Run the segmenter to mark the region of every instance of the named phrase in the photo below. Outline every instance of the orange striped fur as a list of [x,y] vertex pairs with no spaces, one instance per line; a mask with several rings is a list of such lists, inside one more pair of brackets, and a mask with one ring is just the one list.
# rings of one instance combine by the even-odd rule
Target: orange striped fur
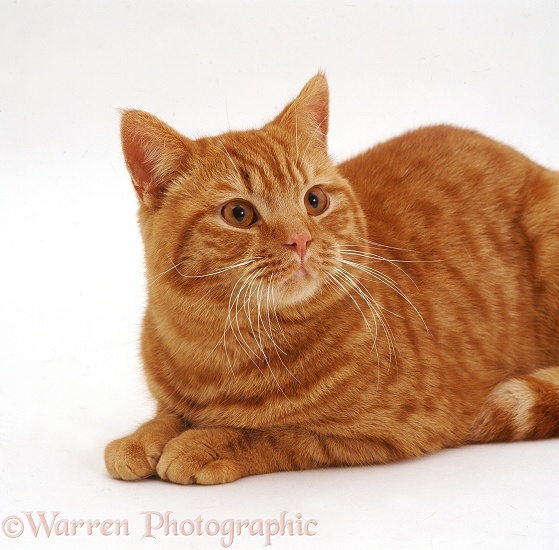
[[132,480],[154,475],[180,484],[229,482],[246,475],[331,466],[383,463],[468,443],[553,437],[559,433],[559,174],[539,166],[511,148],[471,131],[445,126],[419,129],[389,141],[336,166],[327,154],[328,89],[325,77],[319,73],[274,120],[260,129],[189,140],[148,113],[128,110],[122,117],[122,140],[125,159],[140,201],[139,221],[145,247],[148,299],[142,334],[142,354],[149,387],[157,402],[157,416],[133,433],[106,446],[105,463],[112,477]]

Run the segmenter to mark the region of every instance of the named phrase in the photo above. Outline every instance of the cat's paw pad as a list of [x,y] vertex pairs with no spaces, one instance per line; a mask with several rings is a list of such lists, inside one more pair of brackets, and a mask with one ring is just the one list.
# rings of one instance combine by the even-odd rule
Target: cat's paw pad
[[147,450],[141,442],[136,438],[132,436],[128,436],[123,438],[115,440],[108,444],[105,450],[105,464],[108,472],[114,478],[129,481],[144,479],[155,474],[155,468],[159,459],[160,453],[153,449]]
[[161,479],[184,485],[194,483],[208,485],[232,482],[246,475],[246,470],[240,462],[229,457],[224,456],[214,448],[198,430],[191,430],[172,440],[166,445],[157,466],[157,473]]

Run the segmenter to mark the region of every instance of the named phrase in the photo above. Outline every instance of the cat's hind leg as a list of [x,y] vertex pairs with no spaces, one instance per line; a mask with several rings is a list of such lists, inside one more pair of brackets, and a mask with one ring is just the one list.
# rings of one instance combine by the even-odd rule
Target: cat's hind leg
[[559,435],[559,367],[552,367],[538,370],[528,375],[524,375],[509,379],[496,386],[485,403],[481,412],[470,429],[468,442],[477,443],[539,439],[554,437]]

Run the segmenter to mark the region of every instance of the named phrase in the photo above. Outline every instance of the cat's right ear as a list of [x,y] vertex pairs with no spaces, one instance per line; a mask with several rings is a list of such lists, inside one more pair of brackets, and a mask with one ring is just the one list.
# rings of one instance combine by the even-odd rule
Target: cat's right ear
[[124,158],[135,189],[141,203],[151,209],[157,209],[168,187],[179,174],[184,171],[191,156],[191,142],[172,128],[151,114],[136,110],[123,111],[121,126],[121,136]]
[[323,148],[326,147],[327,142],[329,107],[329,92],[327,80],[323,72],[319,73],[309,80],[295,100],[288,104],[272,123],[287,128],[294,136],[301,137],[309,143],[313,142]]

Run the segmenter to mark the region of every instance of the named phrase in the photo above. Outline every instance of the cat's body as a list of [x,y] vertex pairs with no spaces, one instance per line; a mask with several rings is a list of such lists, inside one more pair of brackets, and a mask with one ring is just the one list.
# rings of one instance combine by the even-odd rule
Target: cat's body
[[470,131],[444,126],[421,129],[389,141],[334,168],[326,153],[328,94],[324,77],[319,74],[273,122],[256,131],[231,133],[190,142],[150,115],[135,111],[124,114],[122,147],[141,203],[140,221],[146,252],[149,297],[141,346],[149,385],[158,403],[157,416],[133,434],[108,445],[106,467],[115,478],[136,479],[154,474],[179,483],[221,483],[252,474],[336,465],[381,463],[472,442],[550,437],[559,431],[559,174],[540,167],[512,149]]

